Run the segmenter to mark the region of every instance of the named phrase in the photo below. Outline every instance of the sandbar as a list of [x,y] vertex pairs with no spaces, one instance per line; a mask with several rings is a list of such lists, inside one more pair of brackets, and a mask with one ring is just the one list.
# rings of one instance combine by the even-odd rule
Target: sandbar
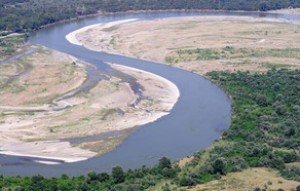
[[[62,53],[49,50],[41,47],[37,52],[14,62],[1,65],[0,83],[6,84],[8,74],[12,76],[27,67],[31,68],[26,75],[18,77],[5,86],[6,88],[1,90],[0,99],[0,154],[58,160],[65,162],[75,162],[98,156],[113,149],[127,136],[126,130],[154,121],[169,113],[177,101],[180,95],[178,88],[171,82],[164,78],[148,72],[111,63],[112,67],[134,77],[141,86],[143,97],[139,98],[131,88],[130,84],[114,76],[108,76],[108,80],[101,80],[88,90],[62,100],[58,99],[81,87],[88,78],[86,70],[88,64]],[[109,132],[118,131],[125,133],[117,137],[110,139],[88,141],[77,144],[71,144],[68,139],[87,137]],[[36,159],[37,162],[51,165],[59,163]],[[70,107],[60,110],[54,109],[61,105]],[[48,60],[42,63],[41,60]]]
[[[261,72],[266,71],[273,67],[282,67],[295,69],[300,67],[300,60],[297,58],[272,54],[265,57],[248,55],[230,59],[224,58],[197,60],[197,55],[195,54],[195,58],[189,58],[189,54],[179,55],[175,52],[181,50],[206,49],[217,50],[229,48],[234,49],[261,49],[261,51],[272,49],[297,49],[299,46],[299,42],[294,40],[299,38],[300,31],[298,25],[300,22],[286,19],[244,17],[234,16],[190,16],[188,17],[178,17],[149,20],[140,20],[121,24],[113,23],[109,24],[109,30],[104,25],[96,25],[92,26],[87,30],[79,30],[76,34],[76,39],[86,47],[96,51],[101,51],[124,55],[158,62],[174,66],[203,75],[211,71],[228,71],[232,72],[239,71]],[[168,57],[176,61],[168,62]]]

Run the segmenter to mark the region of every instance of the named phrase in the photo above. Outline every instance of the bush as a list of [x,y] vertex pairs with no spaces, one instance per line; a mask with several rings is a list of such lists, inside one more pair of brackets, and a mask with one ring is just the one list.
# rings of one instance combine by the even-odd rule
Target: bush
[[212,165],[213,169],[213,171],[215,174],[220,173],[218,174],[225,175],[226,173],[226,162],[224,158],[219,158],[215,160]]
[[123,169],[119,166],[117,166],[112,169],[112,174],[113,182],[117,184],[120,183],[124,182],[125,180],[125,175]]

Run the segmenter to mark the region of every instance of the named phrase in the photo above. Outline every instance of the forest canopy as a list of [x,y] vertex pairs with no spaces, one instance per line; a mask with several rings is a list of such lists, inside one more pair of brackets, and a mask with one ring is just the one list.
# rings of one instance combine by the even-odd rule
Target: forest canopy
[[195,9],[218,10],[231,10],[264,11],[292,7],[300,7],[300,1],[290,0],[165,0],[161,1],[157,0],[0,0],[0,31],[17,32],[26,32],[39,29],[40,27],[60,21],[79,17],[84,15],[95,14],[103,12],[119,12],[145,10],[160,10],[175,9],[188,10]]

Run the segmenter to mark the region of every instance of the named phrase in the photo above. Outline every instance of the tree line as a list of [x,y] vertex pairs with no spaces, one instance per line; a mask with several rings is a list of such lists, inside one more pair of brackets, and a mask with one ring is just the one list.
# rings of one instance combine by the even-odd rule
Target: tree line
[[[300,70],[273,69],[265,73],[235,72],[237,73],[221,72],[211,72],[207,74],[214,82],[223,88],[230,94],[233,103],[233,116],[230,128],[223,133],[222,139],[214,143],[213,147],[207,150],[199,152],[194,155],[194,160],[179,173],[180,180],[179,184],[187,186],[205,182],[216,178],[220,175],[238,171],[250,167],[264,167],[278,169],[283,177],[292,180],[300,181],[300,167],[286,168],[286,163],[300,162],[300,95]],[[196,169],[192,174],[190,169]]]
[[264,11],[292,7],[300,7],[300,1],[292,0],[165,0],[163,1],[157,0],[80,0],[0,0],[0,31],[19,32],[26,32],[39,29],[40,27],[63,20],[80,17],[80,16],[105,12],[120,12],[127,11],[150,10],[156,10],[179,9],[188,10],[195,9],[218,10],[231,10]]
[[192,156],[192,160],[183,167],[179,167],[177,163],[173,163],[166,157],[161,158],[156,166],[152,167],[143,167],[136,169],[123,170],[122,167],[117,166],[113,168],[111,173],[101,172],[103,173],[90,172],[86,176],[70,177],[63,175],[58,178],[46,178],[40,175],[31,177],[8,177],[0,176],[0,189],[5,190],[43,191],[62,190],[97,190],[118,191],[145,190],[151,187],[159,185],[162,182],[169,182],[161,187],[161,191],[178,190],[184,186],[192,186],[214,180],[219,178],[227,173],[241,171],[244,169],[254,167],[264,167],[276,169],[280,172],[282,177],[291,180],[300,181],[300,168],[296,166],[291,168],[286,163],[300,162],[300,86],[300,70],[291,70],[283,69],[277,70],[273,69],[265,73],[259,73],[239,72],[235,73],[223,72],[212,72],[208,74],[209,77],[227,91],[231,96],[233,103],[233,118],[230,128],[225,131],[221,140],[216,141],[209,149],[197,152]]

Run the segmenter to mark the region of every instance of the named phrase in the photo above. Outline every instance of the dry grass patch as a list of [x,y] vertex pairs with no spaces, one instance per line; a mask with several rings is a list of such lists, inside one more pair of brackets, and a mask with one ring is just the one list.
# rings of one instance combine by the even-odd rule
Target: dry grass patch
[[86,77],[86,73],[84,68],[74,65],[72,60],[68,55],[53,51],[48,51],[40,47],[40,50],[36,52],[15,61],[0,65],[2,73],[2,76],[8,77],[9,80],[1,80],[0,84],[4,84],[0,92],[0,106],[33,106],[46,104],[50,104],[56,98],[67,93],[68,92],[77,88],[83,83]]
[[[149,60],[158,61],[202,74],[211,71],[222,70],[235,71],[239,70],[244,71],[265,71],[272,67],[283,67],[300,68],[298,50],[300,46],[300,26],[288,24],[283,20],[243,17],[208,16],[206,17],[191,17],[159,19],[155,20],[121,24],[107,32],[103,26],[91,28],[87,31],[79,33],[76,37],[88,47],[95,50],[114,52]],[[228,47],[232,49],[229,52],[224,49]],[[194,52],[198,50],[203,50],[200,54]],[[294,58],[295,62],[290,62],[290,58]],[[89,40],[93,36],[93,41]],[[267,58],[268,62],[264,62]],[[280,63],[277,59],[281,59]]]
[[186,190],[193,191],[215,191],[219,190],[230,191],[252,191],[258,187],[262,189],[266,189],[268,191],[276,191],[281,188],[287,191],[290,190],[294,190],[299,184],[299,182],[286,180],[279,176],[278,171],[264,168],[254,168],[252,169],[248,169],[241,172],[233,173],[227,175],[223,177],[219,180],[211,181],[211,182],[188,189]]

